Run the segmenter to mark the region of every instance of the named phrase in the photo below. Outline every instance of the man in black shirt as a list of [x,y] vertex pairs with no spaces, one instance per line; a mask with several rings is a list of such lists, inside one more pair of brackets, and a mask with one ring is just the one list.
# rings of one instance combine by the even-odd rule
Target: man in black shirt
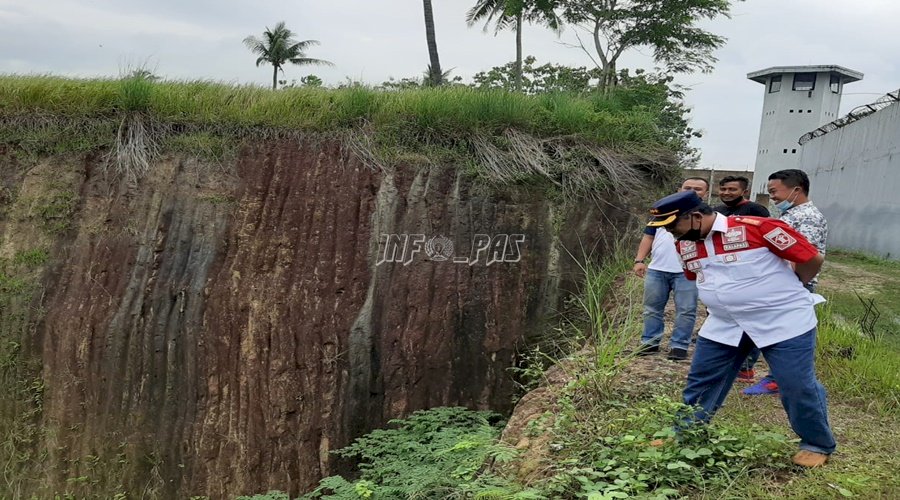
[[745,199],[744,196],[748,194],[749,189],[749,181],[746,177],[740,176],[727,176],[719,181],[719,187],[718,196],[723,203],[713,208],[715,211],[727,216],[737,215],[738,216],[752,216],[769,217],[770,214],[767,208],[757,203]]

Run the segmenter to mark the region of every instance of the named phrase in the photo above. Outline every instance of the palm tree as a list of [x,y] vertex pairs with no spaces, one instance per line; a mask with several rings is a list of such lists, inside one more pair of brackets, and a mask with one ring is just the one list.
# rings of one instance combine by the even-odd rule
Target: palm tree
[[522,47],[522,30],[524,22],[541,23],[558,32],[562,29],[562,21],[555,11],[557,0],[477,0],[477,4],[468,11],[466,18],[469,27],[482,20],[486,21],[484,28],[486,32],[491,22],[495,20],[495,34],[505,29],[512,27],[516,33],[515,89],[521,89],[523,52]]
[[450,76],[453,68],[445,71],[440,74],[440,81],[436,84],[434,80],[435,73],[432,69],[431,65],[429,64],[426,69],[423,75],[422,85],[427,87],[431,87],[439,85],[442,83],[446,83],[451,80]]
[[324,60],[306,57],[305,50],[309,47],[320,43],[315,40],[306,40],[298,42],[295,37],[296,34],[285,26],[285,21],[277,22],[273,30],[266,27],[262,40],[254,36],[247,37],[242,41],[252,52],[259,55],[256,63],[257,67],[264,63],[273,65],[273,79],[272,88],[276,90],[278,72],[283,70],[284,64],[289,63],[300,65],[315,64],[333,66],[331,62]]
[[432,4],[431,0],[423,0],[426,34],[427,43],[430,61],[429,70],[431,74],[429,80],[433,85],[441,85],[443,82],[443,75],[441,68],[437,50]]

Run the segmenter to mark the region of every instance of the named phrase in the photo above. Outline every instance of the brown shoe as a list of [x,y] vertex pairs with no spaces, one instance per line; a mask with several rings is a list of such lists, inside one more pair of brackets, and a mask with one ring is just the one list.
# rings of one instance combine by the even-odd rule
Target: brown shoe
[[792,460],[794,464],[808,468],[819,467],[824,465],[829,459],[829,455],[810,451],[808,450],[801,450],[793,456]]

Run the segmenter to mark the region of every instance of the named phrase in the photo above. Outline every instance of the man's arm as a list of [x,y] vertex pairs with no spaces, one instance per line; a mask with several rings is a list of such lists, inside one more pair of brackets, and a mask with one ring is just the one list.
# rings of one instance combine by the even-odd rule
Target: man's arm
[[795,271],[801,282],[805,284],[811,281],[817,274],[821,268],[824,261],[824,255],[818,252],[815,257],[804,263],[795,263]]
[[644,233],[640,242],[635,258],[635,263],[632,271],[639,277],[643,277],[646,274],[647,266],[643,261],[650,255],[654,238],[656,236]]
[[775,219],[757,219],[752,219],[759,229],[764,242],[770,251],[776,255],[788,261],[802,283],[808,283],[820,270],[824,261],[824,255],[820,252],[800,233],[784,221]]

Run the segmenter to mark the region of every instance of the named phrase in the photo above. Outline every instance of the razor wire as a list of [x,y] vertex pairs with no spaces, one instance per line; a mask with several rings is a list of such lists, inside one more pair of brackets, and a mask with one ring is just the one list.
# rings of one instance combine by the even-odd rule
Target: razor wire
[[814,130],[803,135],[798,142],[802,146],[812,139],[826,134],[850,124],[874,113],[894,103],[900,102],[900,89],[897,90],[886,94],[872,103],[859,106],[850,111],[847,115],[826,124]]

